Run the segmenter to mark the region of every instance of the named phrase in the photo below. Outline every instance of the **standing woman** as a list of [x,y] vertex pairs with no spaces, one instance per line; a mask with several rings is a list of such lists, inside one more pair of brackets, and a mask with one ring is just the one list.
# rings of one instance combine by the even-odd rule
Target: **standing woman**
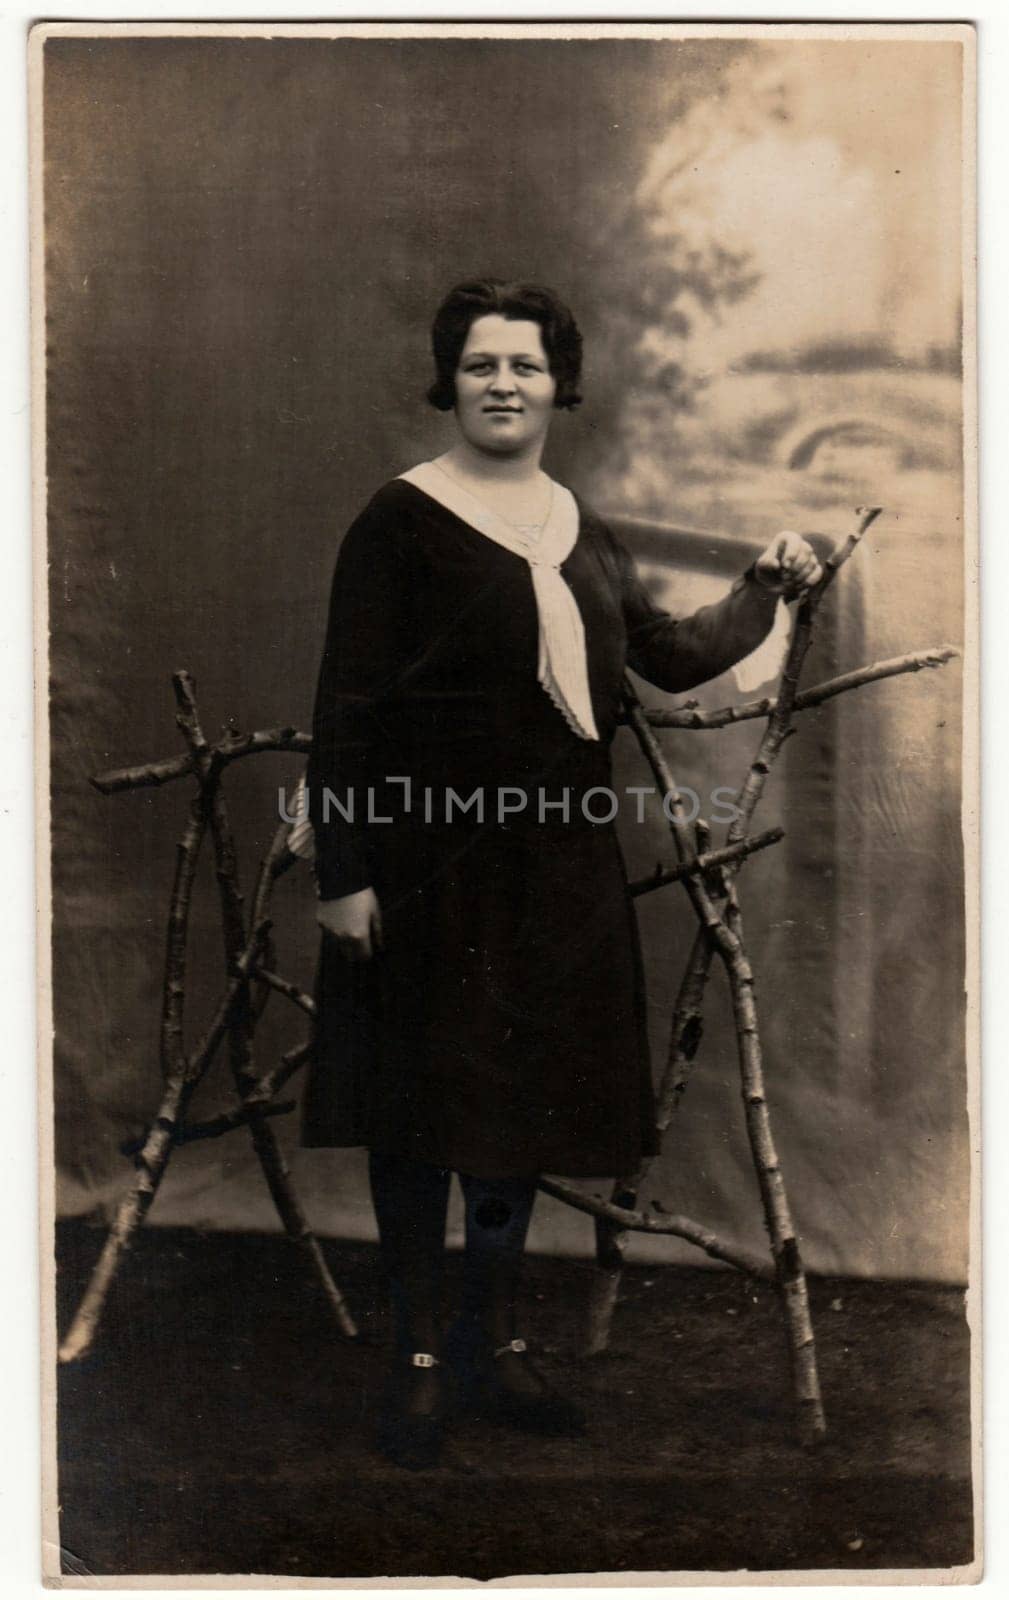
[[[519,1271],[539,1173],[602,1178],[631,1170],[656,1147],[639,943],[612,815],[610,753],[627,665],[662,689],[679,693],[716,676],[753,651],[772,626],[777,596],[819,579],[815,554],[796,534],[782,534],[721,601],[679,621],[655,607],[607,524],[539,465],[554,411],[578,406],[582,339],[569,309],[544,287],[489,279],[458,284],[440,306],[433,325],[434,406],[454,413],[458,435],[448,451],[384,485],[353,523],[339,552],[316,702],[307,783],[322,928],[317,1041],[303,1108],[304,1145],[367,1145],[371,1188],[395,1318],[395,1359],[379,1432],[379,1448],[404,1467],[421,1468],[437,1460],[446,1414],[446,1366],[454,1368],[461,1394],[501,1420],[537,1432],[579,1432],[584,1420],[572,1403],[548,1387],[526,1350],[518,1308]],[[440,1281],[451,1173],[461,1179],[466,1221],[463,1304],[446,1340],[441,1332]]]

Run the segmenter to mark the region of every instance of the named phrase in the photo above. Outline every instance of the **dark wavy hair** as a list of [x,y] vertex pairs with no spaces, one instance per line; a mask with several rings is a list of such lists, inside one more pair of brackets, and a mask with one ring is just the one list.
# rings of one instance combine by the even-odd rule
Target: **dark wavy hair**
[[458,283],[440,304],[432,326],[432,344],[437,376],[427,393],[430,403],[441,411],[453,410],[456,402],[455,377],[471,324],[480,317],[496,314],[511,320],[528,320],[538,323],[551,374],[556,381],[555,407],[573,409],[582,403],[578,387],[582,361],[582,338],[575,319],[566,304],[550,289],[535,284],[487,277]]

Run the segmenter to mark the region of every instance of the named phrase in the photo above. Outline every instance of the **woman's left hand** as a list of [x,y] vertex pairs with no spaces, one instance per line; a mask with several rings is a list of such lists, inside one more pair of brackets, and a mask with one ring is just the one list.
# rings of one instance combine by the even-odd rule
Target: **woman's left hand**
[[772,592],[790,598],[818,584],[823,574],[821,565],[809,543],[799,534],[789,531],[782,531],[757,559],[754,565],[758,581]]

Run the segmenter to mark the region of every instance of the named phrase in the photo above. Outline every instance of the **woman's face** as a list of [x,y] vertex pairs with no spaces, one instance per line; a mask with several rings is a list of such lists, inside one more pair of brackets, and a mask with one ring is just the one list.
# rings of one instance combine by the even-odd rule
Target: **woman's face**
[[507,319],[497,313],[480,317],[471,324],[455,376],[457,422],[466,441],[479,450],[498,455],[525,452],[543,444],[551,420],[556,387],[543,346],[540,325],[533,321]]

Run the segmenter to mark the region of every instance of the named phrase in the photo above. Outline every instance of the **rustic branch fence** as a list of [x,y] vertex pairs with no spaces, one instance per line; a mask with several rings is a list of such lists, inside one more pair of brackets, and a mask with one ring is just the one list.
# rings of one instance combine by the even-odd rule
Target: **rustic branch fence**
[[[801,598],[777,695],[705,713],[689,705],[670,711],[645,709],[626,681],[624,713],[655,778],[678,860],[629,886],[634,897],[682,882],[699,925],[679,986],[666,1062],[657,1098],[657,1131],[663,1138],[684,1095],[702,1036],[704,991],[713,959],[723,962],[731,991],[744,1117],[771,1247],[767,1257],[724,1240],[692,1218],[668,1212],[656,1198],[643,1210],[638,1201],[655,1157],[616,1181],[608,1201],[557,1179],[541,1178],[540,1189],[595,1220],[597,1271],[588,1317],[586,1352],[595,1354],[608,1344],[628,1239],[635,1232],[677,1235],[721,1262],[778,1286],[788,1341],[799,1438],[810,1445],[826,1433],[804,1272],[767,1106],[758,1016],[736,880],[747,857],[780,841],[781,828],[750,833],[753,815],[797,713],[882,679],[942,666],[959,652],[944,646],[873,663],[800,692],[799,679],[811,641],[816,613],[835,577],[880,511],[861,510],[856,529],[825,558],[822,581]],[[291,824],[281,823],[261,864],[247,914],[239,879],[234,839],[221,780],[231,762],[263,752],[309,752],[310,736],[290,726],[242,734],[230,729],[213,743],[202,732],[192,678],[184,670],[173,674],[178,724],[188,747],[183,755],[101,774],[91,781],[106,795],[194,776],[198,784],[180,842],[168,920],[159,1053],[164,1084],[161,1104],[144,1137],[122,1146],[135,1163],[135,1177],[120,1201],[97,1265],[58,1352],[64,1363],[81,1358],[93,1343],[117,1270],[154,1199],[175,1146],[247,1127],[285,1231],[303,1252],[343,1337],[355,1338],[357,1327],[305,1217],[271,1121],[294,1110],[295,1101],[276,1098],[311,1056],[311,1037],[289,1050],[273,1068],[260,1074],[253,1061],[254,1030],[271,993],[279,993],[311,1019],[316,1012],[312,998],[277,972],[269,909],[273,887],[297,860],[288,847]],[[740,789],[724,845],[713,850],[706,821],[690,823],[656,729],[708,730],[751,719],[766,719],[766,727]],[[195,1049],[187,1054],[183,1030],[189,917],[198,856],[208,832],[214,856],[223,930],[226,982],[210,1025]],[[187,1122],[188,1102],[226,1040],[236,1099],[233,1109],[204,1122]]]

